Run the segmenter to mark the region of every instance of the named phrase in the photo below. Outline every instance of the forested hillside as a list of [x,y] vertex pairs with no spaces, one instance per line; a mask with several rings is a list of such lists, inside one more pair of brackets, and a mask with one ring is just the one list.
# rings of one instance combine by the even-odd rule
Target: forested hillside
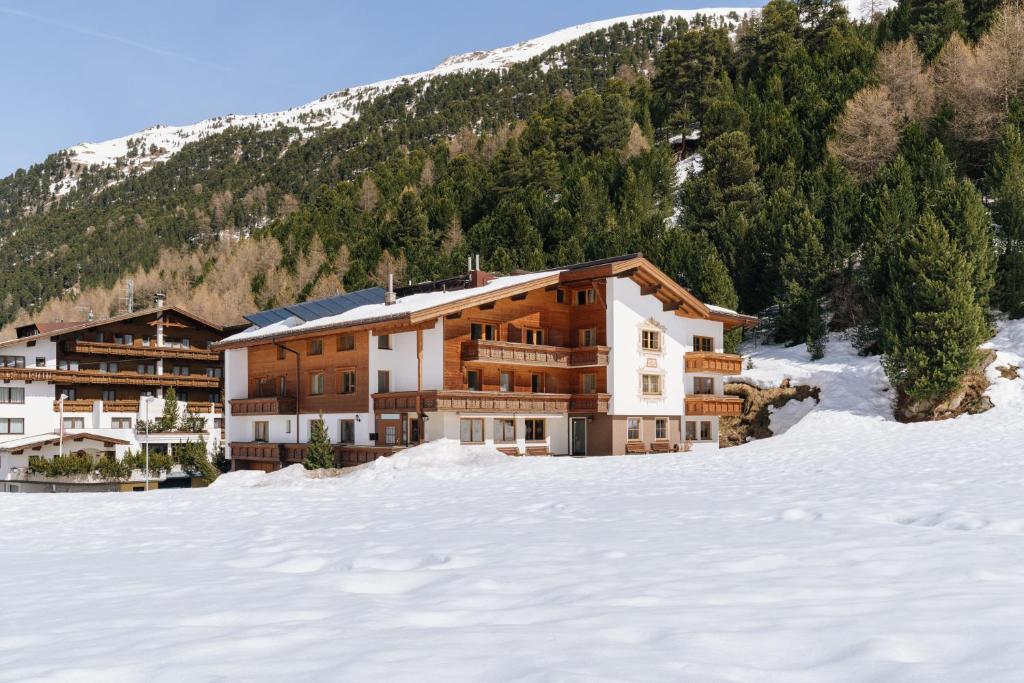
[[[557,49],[559,69],[539,58],[501,72],[461,74],[404,86],[364,106],[358,122],[305,139],[292,130],[234,129],[192,145],[147,173],[96,194],[101,178],[82,178],[80,188],[46,210],[34,204],[30,173],[3,186],[2,322],[65,292],[100,285],[44,310],[46,316],[78,306],[109,307],[115,299],[107,288],[130,270],[143,287],[164,287],[208,315],[228,319],[254,308],[379,282],[388,270],[411,281],[454,274],[464,267],[466,254],[479,253],[488,270],[532,269],[640,250],[706,300],[754,313],[772,306],[776,340],[803,343],[820,356],[827,326],[852,330],[864,352],[879,352],[904,403],[950,393],[969,367],[997,312],[1024,315],[1024,106],[1024,16],[1018,6],[987,1],[907,1],[869,21],[852,21],[840,1],[775,0],[737,27],[652,19],[595,33]],[[668,137],[700,129],[702,170],[677,186]]]

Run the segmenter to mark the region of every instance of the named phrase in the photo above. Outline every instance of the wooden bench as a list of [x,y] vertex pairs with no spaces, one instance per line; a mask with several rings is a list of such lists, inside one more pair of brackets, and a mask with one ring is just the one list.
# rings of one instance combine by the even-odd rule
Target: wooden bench
[[547,456],[551,455],[551,454],[547,446],[526,446],[526,455],[531,456]]
[[497,447],[497,450],[506,455],[511,456],[519,456],[518,448],[514,446],[510,447]]
[[651,444],[651,452],[656,453],[667,453],[672,451],[672,446],[670,442],[666,441],[656,441]]
[[648,452],[646,445],[640,441],[627,441],[625,447],[626,454],[642,454]]

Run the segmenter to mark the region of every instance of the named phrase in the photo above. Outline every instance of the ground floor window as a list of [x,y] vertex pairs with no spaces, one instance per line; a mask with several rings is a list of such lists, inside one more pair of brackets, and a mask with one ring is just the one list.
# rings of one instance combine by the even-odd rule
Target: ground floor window
[[655,423],[655,438],[659,440],[666,440],[668,437],[668,422],[667,418],[656,418]]
[[24,418],[0,418],[0,434],[24,434]]
[[700,424],[700,441],[710,441],[712,438],[712,426],[710,421],[701,421]]
[[350,444],[354,443],[355,439],[354,430],[355,421],[350,419],[339,420],[339,443]]
[[545,426],[545,419],[525,419],[525,437],[527,441],[542,441],[546,439]]
[[627,418],[627,440],[635,441],[641,439],[641,423],[640,418],[631,418]]
[[514,442],[516,438],[515,433],[515,423],[514,419],[496,418],[494,421],[494,440],[497,442]]
[[65,429],[84,429],[84,417],[65,417],[63,421],[63,425]]
[[687,441],[712,441],[712,423],[709,421],[687,421],[685,424],[685,437]]
[[253,442],[269,442],[269,422],[265,421],[258,421],[253,423]]
[[460,438],[462,443],[482,443],[484,439],[483,432],[483,418],[463,418],[460,422]]
[[697,423],[694,421],[686,421],[685,426],[685,441],[696,441],[697,437]]
[[116,417],[111,419],[111,424],[112,428],[117,429],[131,429],[132,425],[132,419],[123,417]]

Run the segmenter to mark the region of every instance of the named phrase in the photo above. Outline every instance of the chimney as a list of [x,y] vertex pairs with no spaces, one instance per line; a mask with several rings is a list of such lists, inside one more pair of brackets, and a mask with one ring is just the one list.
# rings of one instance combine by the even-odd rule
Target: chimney
[[165,304],[166,298],[165,293],[161,292],[156,292],[153,297],[154,307],[157,308],[163,308]]
[[385,305],[392,305],[396,303],[397,297],[394,291],[393,282],[393,274],[389,272],[388,277],[387,289],[384,300]]
[[494,275],[480,269],[480,258],[478,253],[475,257],[475,263],[469,273],[469,287],[473,288],[482,286],[494,279]]

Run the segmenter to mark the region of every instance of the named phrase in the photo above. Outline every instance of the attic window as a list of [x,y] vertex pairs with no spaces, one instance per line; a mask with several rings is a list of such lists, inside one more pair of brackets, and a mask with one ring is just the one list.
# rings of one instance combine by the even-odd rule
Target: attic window
[[576,301],[577,305],[593,304],[596,300],[596,291],[592,288],[587,288],[576,291]]

